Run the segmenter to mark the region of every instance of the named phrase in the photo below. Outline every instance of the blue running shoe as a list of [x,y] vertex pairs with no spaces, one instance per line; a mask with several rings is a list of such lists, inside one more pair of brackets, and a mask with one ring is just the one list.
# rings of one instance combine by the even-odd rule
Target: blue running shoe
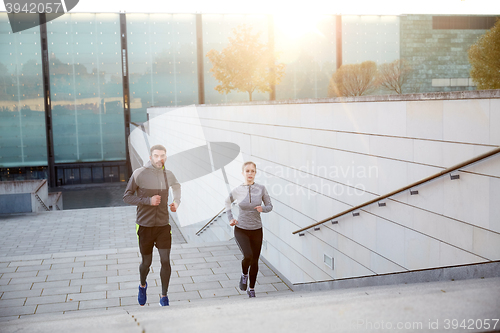
[[144,287],[139,286],[138,301],[138,303],[142,306],[144,306],[146,302],[147,298],[146,291],[147,287],[147,283],[146,282],[146,287],[142,288]]
[[248,288],[247,293],[249,297],[249,298],[256,297],[255,292],[255,290],[253,289],[249,289]]
[[161,297],[160,300],[159,305],[162,306],[169,306],[169,301],[168,296],[163,296],[165,297]]

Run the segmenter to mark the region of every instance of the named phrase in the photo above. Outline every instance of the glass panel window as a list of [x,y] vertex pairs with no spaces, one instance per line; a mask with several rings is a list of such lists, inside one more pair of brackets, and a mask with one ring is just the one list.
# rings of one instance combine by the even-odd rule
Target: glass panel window
[[[206,104],[241,102],[249,101],[249,94],[246,92],[238,92],[234,90],[228,94],[222,94],[215,90],[215,87],[220,84],[213,76],[210,71],[212,64],[206,56],[209,51],[213,49],[220,52],[229,44],[228,37],[234,37],[233,29],[244,24],[252,27],[252,33],[260,33],[261,43],[267,43],[268,39],[268,17],[265,15],[239,15],[231,14],[227,15],[217,14],[203,14],[203,48],[204,70],[205,100]],[[269,100],[269,93],[254,92],[252,95],[252,101],[265,101]]]
[[389,63],[400,58],[400,46],[399,41],[400,37],[399,18],[396,16],[351,16],[347,15],[342,17],[342,52],[343,64],[354,64],[366,61],[374,61],[379,65],[383,63]]
[[125,143],[123,105],[123,93],[120,50],[120,27],[118,14],[67,14],[47,23],[49,56],[54,134],[54,151],[56,163],[120,160],[125,159]]
[[196,26],[195,14],[127,14],[127,32],[130,98],[131,122],[147,122],[147,115],[146,108],[154,106],[172,106],[198,104],[197,61]]
[[328,97],[328,87],[330,78],[336,68],[336,17],[332,15],[276,15],[274,18],[275,48],[281,62],[286,65],[285,74],[280,84],[276,86],[276,99],[324,98]]
[[[13,33],[6,13],[0,13],[0,167],[47,166],[47,157],[43,89],[40,40],[40,30],[38,26],[17,33]],[[38,21],[38,16],[34,16],[34,20]]]

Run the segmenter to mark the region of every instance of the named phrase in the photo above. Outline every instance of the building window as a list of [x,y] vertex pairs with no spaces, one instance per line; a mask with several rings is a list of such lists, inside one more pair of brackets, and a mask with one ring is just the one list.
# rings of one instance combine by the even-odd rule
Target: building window
[[491,29],[494,25],[498,17],[496,16],[433,16],[432,19],[433,29],[480,29],[484,30]]

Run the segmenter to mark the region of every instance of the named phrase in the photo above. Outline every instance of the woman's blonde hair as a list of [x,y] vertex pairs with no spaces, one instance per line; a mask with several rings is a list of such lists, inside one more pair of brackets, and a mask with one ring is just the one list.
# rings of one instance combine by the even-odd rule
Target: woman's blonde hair
[[255,163],[251,161],[248,161],[244,163],[242,167],[242,171],[244,171],[244,168],[248,165],[252,164],[254,166],[255,170],[257,170],[256,165]]

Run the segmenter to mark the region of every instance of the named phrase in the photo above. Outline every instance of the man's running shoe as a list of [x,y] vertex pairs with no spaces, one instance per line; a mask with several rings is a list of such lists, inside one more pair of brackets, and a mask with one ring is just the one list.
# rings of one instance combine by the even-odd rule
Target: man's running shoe
[[169,301],[168,296],[163,296],[165,297],[161,297],[160,300],[159,305],[162,306],[169,306]]
[[244,291],[248,289],[247,288],[248,275],[246,275],[242,274],[240,279],[239,286],[240,290]]
[[249,297],[249,298],[256,297],[255,292],[255,290],[253,289],[249,289],[248,288],[247,293]]
[[146,302],[147,298],[146,291],[147,287],[147,283],[146,282],[146,287],[141,287],[139,284],[138,302],[141,306],[144,306]]

